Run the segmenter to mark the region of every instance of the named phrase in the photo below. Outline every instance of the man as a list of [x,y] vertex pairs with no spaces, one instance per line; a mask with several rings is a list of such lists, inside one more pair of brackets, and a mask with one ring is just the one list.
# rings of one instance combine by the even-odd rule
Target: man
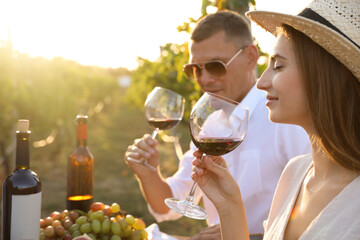
[[[254,45],[248,24],[245,19],[236,13],[229,11],[220,11],[214,14],[210,14],[199,21],[191,36],[190,51],[190,64],[185,65],[184,71],[190,78],[194,78],[204,92],[211,92],[225,96],[249,107],[250,111],[248,130],[245,139],[240,146],[231,152],[223,156],[227,163],[232,174],[242,190],[242,195],[245,206],[250,235],[263,234],[263,222],[267,217],[274,191],[280,175],[288,160],[295,156],[311,152],[309,140],[305,131],[298,127],[290,125],[271,123],[268,118],[268,111],[265,105],[266,99],[265,93],[256,89],[256,66],[258,58],[258,51]],[[149,210],[158,221],[175,219],[180,216],[165,205],[164,200],[169,197],[184,199],[189,192],[193,182],[190,177],[192,170],[192,153],[197,149],[191,142],[190,149],[180,161],[178,171],[171,177],[165,179],[161,176],[160,171],[154,171],[141,164],[127,160],[145,158],[153,167],[158,167],[160,153],[156,150],[157,141],[146,134],[140,139],[135,140],[133,145],[129,146],[125,156],[128,164],[136,175],[143,194],[149,205]],[[195,194],[195,202],[203,198],[204,207],[209,216],[207,222],[209,227],[190,239],[220,239],[219,220],[215,207],[198,188]]]

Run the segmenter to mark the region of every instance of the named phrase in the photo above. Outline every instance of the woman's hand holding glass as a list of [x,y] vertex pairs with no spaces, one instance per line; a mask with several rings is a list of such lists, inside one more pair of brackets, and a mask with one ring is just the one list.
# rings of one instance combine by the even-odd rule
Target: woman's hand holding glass
[[211,156],[207,155],[203,156],[203,154],[200,150],[196,150],[193,155],[197,158],[193,162],[193,172],[191,177],[198,185],[206,195],[214,204],[216,208],[222,207],[230,202],[237,203],[241,201],[241,197],[239,188],[237,183],[231,174],[229,170],[223,157],[219,156]]

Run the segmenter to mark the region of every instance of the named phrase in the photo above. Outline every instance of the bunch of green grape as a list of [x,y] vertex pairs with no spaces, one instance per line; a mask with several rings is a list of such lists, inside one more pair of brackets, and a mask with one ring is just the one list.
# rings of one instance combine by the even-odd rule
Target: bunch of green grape
[[60,239],[65,240],[71,240],[84,234],[94,240],[122,240],[126,239],[131,240],[140,240],[147,239],[148,235],[145,229],[146,225],[142,219],[136,218],[130,214],[127,214],[121,211],[119,204],[114,203],[110,206],[100,202],[95,202],[90,206],[90,210],[86,213],[76,210],[65,210],[61,212],[55,211],[45,218],[40,220],[40,240],[56,240]]

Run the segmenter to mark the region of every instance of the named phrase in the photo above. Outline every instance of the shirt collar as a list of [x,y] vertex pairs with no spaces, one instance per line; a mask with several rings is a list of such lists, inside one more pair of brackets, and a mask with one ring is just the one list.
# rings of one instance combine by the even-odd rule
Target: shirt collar
[[249,109],[249,118],[250,118],[254,110],[259,103],[266,98],[266,92],[261,90],[259,90],[256,88],[256,84],[254,84],[254,85],[250,90],[243,100],[242,100],[240,104],[243,105],[247,106]]

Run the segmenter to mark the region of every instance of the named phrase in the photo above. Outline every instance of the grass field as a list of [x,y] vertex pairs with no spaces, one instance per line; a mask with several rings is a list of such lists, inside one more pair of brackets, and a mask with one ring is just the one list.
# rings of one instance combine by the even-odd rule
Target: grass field
[[[95,178],[94,201],[99,201],[109,204],[115,202],[119,203],[122,209],[135,216],[143,218],[147,225],[156,222],[149,212],[140,191],[136,180],[131,171],[124,162],[124,154],[128,145],[132,143],[134,139],[140,137],[146,132],[151,133],[151,130],[147,124],[142,110],[135,109],[123,103],[121,96],[115,96],[109,104],[105,106],[102,112],[91,117],[88,122],[88,145],[95,159]],[[32,149],[31,158],[31,167],[39,176],[42,182],[43,189],[42,208],[42,212],[41,216],[45,217],[55,210],[62,211],[65,207],[66,197],[66,177],[67,157],[75,147],[71,144],[64,143],[64,146],[54,154],[47,154],[52,146],[50,145],[42,148]],[[184,217],[178,220],[159,223],[160,229],[164,232],[175,235],[189,236],[197,232],[205,225],[204,221],[193,220]],[[162,153],[161,160],[162,171],[165,176],[171,175],[176,171],[178,162],[173,145],[169,143],[160,142],[159,148]],[[181,124],[175,129],[181,136],[181,143],[184,150],[187,149],[190,137],[187,132],[188,130],[186,124]],[[75,136],[75,124],[74,126],[74,138]]]

